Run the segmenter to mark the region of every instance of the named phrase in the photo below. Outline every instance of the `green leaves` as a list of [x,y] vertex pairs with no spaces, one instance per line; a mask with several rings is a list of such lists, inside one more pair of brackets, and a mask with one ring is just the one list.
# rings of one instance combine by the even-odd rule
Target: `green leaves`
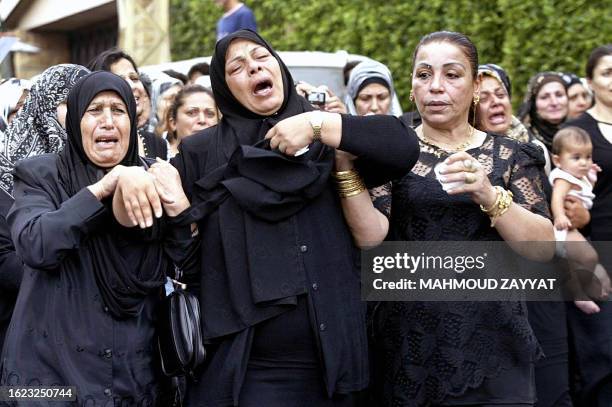
[[[260,33],[278,50],[312,50],[333,52],[343,48],[350,53],[366,55],[387,64],[392,72],[401,103],[405,110],[411,109],[409,99],[412,53],[421,36],[437,30],[451,30],[466,33],[478,47],[480,63],[498,63],[507,70],[512,80],[514,108],[520,104],[529,78],[541,70],[555,70],[573,72],[582,76],[588,55],[595,46],[612,42],[612,16],[608,0],[539,0],[531,2],[508,0],[477,1],[473,0],[416,0],[409,2],[402,0],[373,1],[369,0],[244,0],[255,12]],[[172,55],[175,60],[211,55],[215,44],[215,26],[223,11],[211,0],[171,0],[171,33]]]

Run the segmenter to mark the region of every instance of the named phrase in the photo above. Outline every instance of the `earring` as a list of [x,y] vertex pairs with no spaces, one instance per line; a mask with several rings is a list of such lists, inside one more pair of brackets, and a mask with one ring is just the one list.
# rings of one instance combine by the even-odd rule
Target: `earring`
[[409,98],[411,102],[414,102],[414,95],[413,90],[410,90]]
[[473,103],[475,107],[477,106],[480,100],[480,98],[479,94],[475,94],[474,97]]

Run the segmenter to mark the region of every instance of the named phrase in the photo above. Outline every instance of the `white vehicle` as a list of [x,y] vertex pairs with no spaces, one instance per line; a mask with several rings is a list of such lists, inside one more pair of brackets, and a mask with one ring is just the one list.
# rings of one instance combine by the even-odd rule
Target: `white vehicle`
[[[338,51],[334,53],[311,51],[286,51],[277,53],[287,66],[293,77],[294,81],[303,81],[316,86],[325,85],[329,88],[338,96],[343,99],[345,95],[344,75],[343,72],[345,65],[350,62],[366,60],[368,58],[360,55],[350,54],[345,51]],[[140,71],[152,77],[161,72],[170,69],[186,74],[194,64],[205,62],[210,64],[211,57],[200,57],[192,59],[140,67]]]

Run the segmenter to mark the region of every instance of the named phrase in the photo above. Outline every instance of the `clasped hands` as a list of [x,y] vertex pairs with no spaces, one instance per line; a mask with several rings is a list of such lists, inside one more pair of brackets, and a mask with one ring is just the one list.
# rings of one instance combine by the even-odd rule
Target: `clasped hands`
[[96,183],[88,187],[93,194],[100,200],[109,196],[113,195],[113,211],[119,223],[128,227],[139,226],[144,229],[153,225],[153,216],[160,218],[165,210],[167,216],[176,216],[189,206],[189,202],[184,192],[178,171],[169,163],[157,157],[157,161],[147,170],[138,166],[128,167],[119,165],[115,167]]

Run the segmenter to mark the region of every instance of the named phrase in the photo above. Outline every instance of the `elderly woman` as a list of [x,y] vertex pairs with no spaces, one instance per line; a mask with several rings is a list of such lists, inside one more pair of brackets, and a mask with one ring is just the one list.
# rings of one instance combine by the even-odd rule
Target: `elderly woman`
[[219,120],[219,115],[212,91],[209,90],[199,85],[188,85],[179,91],[167,110],[164,127],[168,129],[167,138],[170,147],[169,156],[174,157],[178,152],[178,147],[183,139],[199,131],[217,124]]
[[[17,252],[25,264],[23,279],[2,355],[0,385],[76,386],[77,405],[133,404],[153,405],[159,396],[154,361],[154,313],[169,261],[161,246],[170,254],[181,252],[181,242],[190,240],[189,229],[184,240],[178,235],[162,246],[162,220],[143,230],[128,230],[115,221],[110,208],[118,177],[143,172],[142,161],[137,153],[136,108],[130,87],[119,76],[106,72],[95,72],[82,79],[68,94],[67,147],[59,154],[50,154],[21,161],[15,166],[15,204],[9,213],[8,220]],[[179,228],[170,228],[166,233],[185,232]],[[164,209],[172,215],[171,206]]]
[[347,94],[345,99],[345,103],[350,114],[364,115],[369,114],[389,114],[399,117],[402,113],[394,88],[391,73],[386,66],[376,61],[370,60],[366,60],[355,66],[351,72],[347,86]]
[[[209,406],[353,406],[353,393],[367,387],[368,373],[364,310],[350,233],[342,217],[340,201],[370,185],[379,185],[407,171],[416,159],[417,147],[414,134],[397,119],[389,116],[359,117],[316,111],[296,91],[289,71],[269,44],[253,31],[242,30],[225,37],[217,43],[211,66],[211,78],[215,99],[223,116],[218,124],[183,140],[174,161],[192,204],[191,209],[180,215],[185,223],[196,222],[201,236],[201,271],[194,279],[200,283],[204,338],[215,349],[206,368],[188,392],[188,405]],[[364,180],[340,184],[336,193],[332,175],[335,147],[356,155],[355,165],[361,170]]]
[[[151,102],[147,92],[139,74],[137,66],[131,56],[117,48],[111,48],[98,55],[88,66],[93,71],[103,70],[111,72],[121,77],[130,85],[136,104],[138,121],[141,125],[147,122],[149,118],[148,116],[151,112]],[[138,136],[138,151],[140,156],[151,158],[159,157],[163,159],[167,159],[167,145],[165,141],[148,131],[141,130],[137,132]]]
[[[391,240],[457,241],[502,240],[509,242],[552,240],[553,236],[545,197],[537,181],[542,162],[534,146],[474,129],[468,120],[471,105],[478,103],[477,52],[472,42],[461,33],[437,32],[424,36],[415,49],[413,60],[412,95],[423,121],[416,131],[422,145],[419,160],[412,170],[392,183],[390,213],[383,214],[374,208],[366,193],[358,194],[343,201],[345,216],[357,242],[364,246],[379,242],[389,233]],[[376,406],[477,405],[531,405],[535,402],[533,380],[533,363],[538,354],[538,345],[527,320],[526,305],[522,302],[393,302],[381,303],[375,317],[375,370]],[[441,162],[444,166],[438,178],[433,169]],[[340,170],[350,171],[352,163],[345,163]],[[450,189],[448,183],[460,183]],[[505,202],[502,209],[495,205]]]
[[[612,241],[612,235],[612,110],[612,44],[607,44],[596,48],[592,51],[586,65],[586,78],[593,92],[595,104],[578,118],[568,122],[566,126],[576,126],[586,131],[590,136],[593,147],[593,161],[603,169],[598,175],[598,180],[593,190],[595,197],[591,211],[591,221],[586,231],[592,241]],[[580,401],[586,406],[607,406],[612,404],[612,377],[611,373],[612,359],[612,305],[606,301],[599,304],[601,311],[594,315],[586,315],[575,309],[569,309],[570,322],[575,346],[576,364],[580,377],[578,385],[580,389]],[[611,251],[605,246],[601,246],[605,249],[599,251],[601,262],[610,272],[612,262]]]

